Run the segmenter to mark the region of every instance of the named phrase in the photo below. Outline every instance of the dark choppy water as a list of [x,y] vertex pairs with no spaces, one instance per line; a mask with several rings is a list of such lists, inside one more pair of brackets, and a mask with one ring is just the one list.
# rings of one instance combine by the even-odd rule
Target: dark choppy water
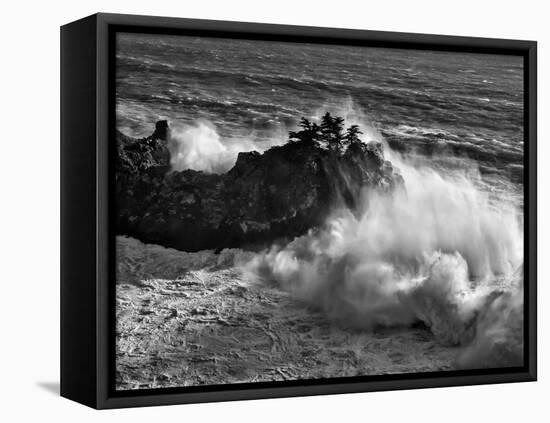
[[[284,138],[301,116],[315,117],[327,110],[347,115],[361,115],[393,145],[417,145],[424,154],[433,152],[433,148],[476,159],[482,171],[497,189],[521,191],[523,160],[523,64],[522,57],[323,45],[157,35],[119,34],[117,56],[117,127],[131,136],[148,135],[155,121],[163,117],[172,122],[191,123],[203,118],[213,123],[222,138],[249,137],[260,143],[274,137]],[[516,183],[502,188],[503,180],[511,180]]]

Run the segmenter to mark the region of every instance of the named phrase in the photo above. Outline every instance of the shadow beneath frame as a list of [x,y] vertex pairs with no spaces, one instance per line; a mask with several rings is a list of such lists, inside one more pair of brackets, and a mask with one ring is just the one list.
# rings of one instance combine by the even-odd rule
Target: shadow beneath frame
[[53,382],[37,382],[36,385],[40,388],[47,392],[56,396],[60,396],[60,383],[57,381]]

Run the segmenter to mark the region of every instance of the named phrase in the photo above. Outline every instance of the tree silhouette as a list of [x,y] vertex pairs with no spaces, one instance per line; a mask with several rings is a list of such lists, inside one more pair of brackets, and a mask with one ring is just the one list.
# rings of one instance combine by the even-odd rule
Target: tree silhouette
[[323,135],[323,139],[328,142],[329,148],[337,150],[341,147],[344,138],[343,129],[344,118],[340,117],[334,117],[328,112],[322,117],[320,126],[321,130],[321,134]]
[[297,141],[302,142],[311,143],[315,142],[319,140],[321,136],[321,129],[318,124],[310,122],[309,120],[304,117],[302,117],[300,121],[299,126],[302,130],[296,132],[292,130],[289,134],[290,141]]
[[364,133],[360,130],[358,125],[350,125],[352,126],[348,127],[346,133],[344,137],[348,144],[352,144],[358,142],[360,142],[359,135]]
[[359,134],[362,134],[358,125],[352,125],[344,131],[344,118],[336,116],[332,116],[328,111],[321,119],[320,125],[307,119],[308,118],[302,117],[298,125],[301,130],[289,132],[289,141],[294,142],[312,143],[325,142],[328,146],[329,150],[334,151],[341,151],[350,145],[360,142]]

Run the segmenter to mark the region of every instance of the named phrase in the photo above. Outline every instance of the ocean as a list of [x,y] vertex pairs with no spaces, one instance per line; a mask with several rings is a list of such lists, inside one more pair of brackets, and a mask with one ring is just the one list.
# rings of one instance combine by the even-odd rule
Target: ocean
[[[122,301],[118,308],[117,387],[126,389],[238,382],[514,366],[523,363],[523,235],[524,79],[523,58],[513,56],[160,35],[117,34],[116,91],[116,126],[125,135],[137,138],[149,136],[158,120],[167,119],[172,130],[169,142],[172,169],[222,173],[233,167],[239,151],[263,150],[286,142],[302,116],[316,122],[325,112],[344,117],[346,125],[359,124],[363,142],[376,141],[384,145],[384,156],[403,177],[405,189],[384,195],[371,191],[361,210],[337,210],[328,216],[324,225],[282,245],[274,244],[259,252],[238,250],[182,252],[118,236],[117,241],[117,295]],[[163,332],[158,345],[149,339],[153,330]],[[234,257],[232,265],[219,267],[223,255]],[[142,311],[149,317],[140,334]],[[277,362],[276,368],[264,361],[264,355]],[[163,339],[166,329],[177,339]],[[206,367],[204,357],[218,357]],[[169,351],[159,363],[159,351]]]
[[117,41],[116,93],[117,97],[117,127],[129,136],[148,136],[156,120],[167,119],[172,124],[193,124],[201,120],[212,124],[223,142],[230,144],[240,139],[250,140],[259,146],[283,142],[302,116],[312,119],[330,111],[359,121],[362,127],[369,126],[399,150],[399,145],[411,147],[419,154],[432,156],[435,148],[441,157],[451,150],[453,157],[468,157],[476,161],[492,188],[498,192],[509,191],[521,203],[522,194],[524,137],[523,128],[523,58],[516,56],[376,48],[197,37],[131,34],[119,34]]

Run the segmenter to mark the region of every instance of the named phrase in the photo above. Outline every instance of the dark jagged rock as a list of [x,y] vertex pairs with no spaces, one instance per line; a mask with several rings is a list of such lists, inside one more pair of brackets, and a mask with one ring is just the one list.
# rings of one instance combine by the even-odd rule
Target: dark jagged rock
[[156,124],[155,132],[149,137],[137,140],[117,132],[116,200],[117,204],[117,233],[131,236],[147,242],[188,251],[234,247],[251,248],[298,236],[323,223],[329,213],[340,204],[354,208],[364,187],[387,191],[402,184],[402,178],[383,157],[382,145],[376,144],[351,143],[346,149],[328,149],[311,142],[290,142],[284,145],[273,147],[262,154],[255,151],[240,153],[233,168],[225,174],[220,175],[191,170],[170,171],[170,157],[168,146],[170,132],[166,122],[162,121]]
[[144,171],[152,167],[164,167],[168,169],[170,162],[170,155],[167,144],[169,136],[169,129],[167,121],[163,120],[157,122],[155,130],[151,136],[141,139],[134,139],[123,134],[117,130],[117,156],[116,169],[117,177],[122,174],[136,174]]

